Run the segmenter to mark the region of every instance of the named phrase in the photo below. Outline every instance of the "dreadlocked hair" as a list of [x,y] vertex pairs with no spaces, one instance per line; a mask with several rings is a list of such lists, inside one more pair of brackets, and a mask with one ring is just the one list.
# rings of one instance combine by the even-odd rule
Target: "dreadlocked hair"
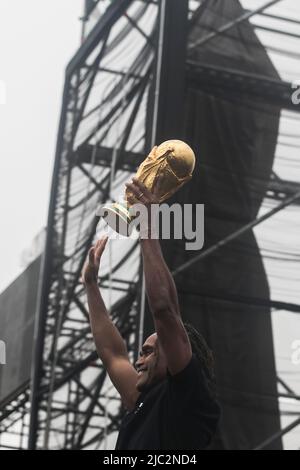
[[191,345],[193,354],[195,355],[201,364],[208,380],[207,385],[208,383],[209,390],[214,398],[216,395],[216,379],[214,369],[214,358],[212,352],[208,346],[204,338],[192,325],[188,323],[184,323],[184,326],[190,340]]

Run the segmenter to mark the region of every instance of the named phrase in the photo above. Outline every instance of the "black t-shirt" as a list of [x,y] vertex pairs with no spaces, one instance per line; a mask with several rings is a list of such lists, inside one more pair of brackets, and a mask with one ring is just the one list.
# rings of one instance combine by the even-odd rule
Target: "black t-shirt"
[[220,407],[210,393],[207,384],[207,378],[197,358],[193,355],[191,360],[184,370],[172,377],[168,372],[167,379],[154,386],[148,391],[140,395],[134,410],[126,414],[122,422],[116,446],[116,450],[200,450],[206,448],[216,430],[220,414]]

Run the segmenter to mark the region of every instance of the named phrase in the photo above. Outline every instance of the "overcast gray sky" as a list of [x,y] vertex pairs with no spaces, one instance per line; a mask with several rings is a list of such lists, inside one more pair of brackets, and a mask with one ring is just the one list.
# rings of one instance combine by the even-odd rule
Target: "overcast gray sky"
[[0,104],[0,212],[1,216],[0,273],[0,290],[1,292],[20,271],[20,260],[22,251],[28,247],[36,234],[46,223],[50,186],[64,78],[64,70],[67,63],[79,45],[81,24],[79,20],[83,9],[83,0],[0,0],[0,84],[4,82],[6,86],[6,104]]

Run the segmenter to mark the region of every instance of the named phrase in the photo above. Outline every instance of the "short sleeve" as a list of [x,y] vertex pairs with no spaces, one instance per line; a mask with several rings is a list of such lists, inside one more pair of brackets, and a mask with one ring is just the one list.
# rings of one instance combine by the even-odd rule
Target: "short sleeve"
[[168,373],[168,382],[165,400],[165,421],[167,425],[164,430],[166,440],[170,438],[172,442],[177,442],[178,448],[195,450],[205,448],[210,442],[212,436],[216,430],[220,414],[220,408],[216,400],[212,395],[209,389],[208,380],[199,360],[193,355],[188,365],[176,375],[171,375]]

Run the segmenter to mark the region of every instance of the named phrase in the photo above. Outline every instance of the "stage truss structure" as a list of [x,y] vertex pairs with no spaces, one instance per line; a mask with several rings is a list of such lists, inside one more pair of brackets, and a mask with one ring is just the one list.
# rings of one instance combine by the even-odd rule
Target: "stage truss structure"
[[[155,91],[161,48],[165,47],[160,35],[160,25],[170,6],[170,0],[122,0],[115,2],[101,1],[87,1],[83,22],[82,43],[66,70],[49,211],[47,238],[43,262],[37,326],[35,336],[36,345],[32,380],[1,404],[0,443],[1,448],[29,449],[107,449],[113,445],[123,412],[119,399],[96,353],[89,326],[84,289],[80,280],[80,275],[89,247],[103,227],[94,216],[99,204],[119,198],[124,184],[135,171],[147,152],[147,109]],[[133,361],[137,353],[139,338],[141,299],[143,292],[139,246],[136,240],[115,240],[104,259],[100,285],[111,315],[126,341],[130,357]],[[299,121],[299,109],[291,102],[292,80],[272,81],[260,76],[239,73],[234,70],[187,61],[183,66],[190,87],[196,87],[217,96],[224,96],[229,93],[239,96],[246,96],[270,104],[278,104],[284,112]],[[300,181],[283,180],[274,172],[265,198],[273,207],[250,226],[258,225],[291,205],[298,207],[300,200]],[[264,1],[252,10],[246,9],[243,17],[228,21],[227,27],[207,35],[207,42],[217,34],[225,34],[237,22],[257,20],[256,30],[272,29],[263,25],[265,18],[300,26],[299,21],[269,13],[269,9],[279,2]],[[270,301],[271,308],[300,314],[300,307],[297,303]],[[206,8],[210,1],[190,1],[187,19],[188,25],[201,8]],[[284,381],[277,377],[283,391],[279,396],[299,400],[297,393]],[[191,262],[177,270],[191,269],[193,262],[198,262],[219,247],[215,246],[208,252],[202,252]],[[300,424],[300,416],[295,416],[295,421],[280,432],[283,436]],[[273,33],[299,39],[296,34],[274,29]]]

